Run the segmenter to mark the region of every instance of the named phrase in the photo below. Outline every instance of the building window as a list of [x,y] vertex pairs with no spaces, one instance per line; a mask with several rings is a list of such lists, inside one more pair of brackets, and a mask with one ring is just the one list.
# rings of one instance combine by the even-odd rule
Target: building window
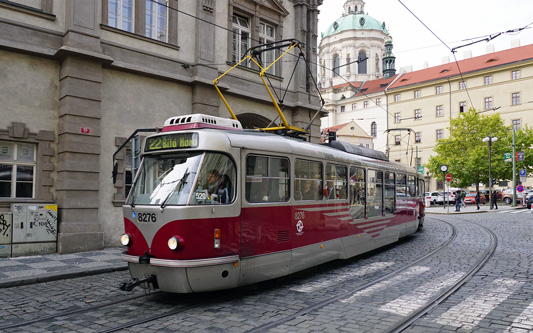
[[520,123],[521,123],[520,119],[514,119],[516,120],[512,120],[513,128],[514,131],[519,131],[520,129]]
[[400,100],[400,94],[395,94],[394,96],[394,100],[395,102],[399,102]]
[[459,89],[462,90],[466,89],[466,83],[465,81],[461,81],[459,84]]
[[414,98],[420,98],[421,94],[420,90],[415,90],[414,93]]
[[109,26],[113,27],[130,32],[134,32],[134,0],[109,0],[108,21]]
[[368,101],[364,101],[363,106],[364,108],[368,108],[369,102]]
[[415,143],[421,143],[421,132],[416,132],[415,135]]
[[367,74],[367,57],[365,52],[364,51],[360,51],[362,52],[359,52],[358,61],[358,74]]
[[417,120],[422,118],[421,114],[421,110],[420,109],[416,109],[414,112],[414,119]]
[[157,2],[150,0],[146,0],[146,30],[145,35],[150,38],[156,39],[163,42],[168,42],[168,1],[162,0],[157,0]]
[[[260,25],[259,40],[260,44],[270,43],[275,41],[275,28],[268,24],[261,22]],[[263,68],[267,67],[274,62],[276,58],[275,55],[275,50],[270,50],[261,53],[261,58]],[[275,74],[275,64],[266,72],[270,74]]]
[[345,112],[345,106],[341,106],[340,112],[343,113],[341,112]]
[[335,77],[339,76],[339,74],[340,60],[338,55],[335,55],[333,58],[333,77]]
[[401,135],[395,135],[395,145],[400,145],[401,143]]
[[518,92],[516,93],[512,93],[512,105],[519,105],[520,103],[520,93]]
[[395,113],[395,121],[393,122],[397,123],[400,123],[400,113]]
[[493,84],[492,83],[492,76],[485,76],[484,79],[484,84],[487,85]]
[[512,80],[516,80],[520,78],[520,71],[518,70],[514,70],[516,71],[512,71]]
[[380,106],[381,104],[381,98],[376,98],[375,102],[377,106]]
[[36,159],[36,144],[10,142],[6,141],[0,141],[0,198],[34,198],[34,182]]
[[460,102],[459,105],[459,112],[461,113],[466,111],[466,102],[464,101],[462,102]]
[[[246,52],[250,47],[250,29],[249,22],[248,18],[243,17],[238,15],[233,15],[233,35],[232,58],[232,62],[237,63],[246,56]],[[248,62],[245,66],[249,67],[250,63]]]
[[375,138],[377,137],[377,126],[376,122],[372,122],[371,127],[371,136]]
[[443,139],[443,129],[440,129],[436,130],[436,140],[440,140]]
[[436,105],[436,117],[442,117],[444,116],[443,111],[443,107],[442,105],[438,105],[437,107]]
[[485,110],[492,109],[493,107],[493,102],[492,97],[486,97],[484,100],[484,106]]
[[441,94],[442,92],[442,86],[437,86],[436,89],[436,94]]

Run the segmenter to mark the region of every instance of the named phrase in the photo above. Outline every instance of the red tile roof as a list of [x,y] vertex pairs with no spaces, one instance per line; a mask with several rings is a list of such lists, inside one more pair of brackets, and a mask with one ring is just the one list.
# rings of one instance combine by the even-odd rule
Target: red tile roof
[[[506,50],[458,61],[459,67],[462,74],[478,71],[480,70],[533,59],[533,44]],[[403,74],[395,83],[391,85],[389,89],[393,89],[444,78],[448,77],[459,76],[460,74],[458,66],[454,61],[449,63],[442,65]]]
[[392,76],[392,77],[384,79],[379,79],[367,81],[365,81],[363,85],[360,89],[364,93],[359,92],[354,96],[360,96],[364,94],[366,95],[382,91],[384,91],[389,85],[397,76],[397,75]]
[[345,126],[351,122],[347,122],[349,123],[346,123],[330,127],[326,128],[323,129],[322,133],[324,133],[324,134],[328,132],[328,129],[331,132],[336,132],[341,129]]

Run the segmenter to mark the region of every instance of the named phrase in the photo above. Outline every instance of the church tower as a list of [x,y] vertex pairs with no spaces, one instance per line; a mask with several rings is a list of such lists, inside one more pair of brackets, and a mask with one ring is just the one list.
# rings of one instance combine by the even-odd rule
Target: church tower
[[[348,82],[359,82],[383,78],[387,75],[392,76],[395,72],[394,64],[395,58],[392,52],[392,40],[387,30],[386,25],[365,13],[365,0],[348,0],[344,3],[342,16],[335,20],[322,35],[318,54],[320,66],[319,80],[321,88],[327,88]],[[390,42],[386,47],[386,41]]]

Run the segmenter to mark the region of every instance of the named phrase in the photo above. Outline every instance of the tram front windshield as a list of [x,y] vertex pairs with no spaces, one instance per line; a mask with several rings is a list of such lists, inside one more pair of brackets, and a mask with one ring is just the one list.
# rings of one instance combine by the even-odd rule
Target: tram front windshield
[[152,155],[145,155],[138,171],[137,177],[126,203],[132,205],[158,205],[163,206],[178,205],[230,204],[235,199],[235,186],[236,172],[234,163],[227,155],[207,152],[187,152],[187,153]]

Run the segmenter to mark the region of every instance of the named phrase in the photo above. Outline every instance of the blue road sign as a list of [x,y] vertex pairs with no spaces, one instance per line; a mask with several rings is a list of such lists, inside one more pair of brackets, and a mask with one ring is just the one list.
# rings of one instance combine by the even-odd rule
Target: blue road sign
[[526,177],[526,169],[520,169],[519,172],[520,177]]

